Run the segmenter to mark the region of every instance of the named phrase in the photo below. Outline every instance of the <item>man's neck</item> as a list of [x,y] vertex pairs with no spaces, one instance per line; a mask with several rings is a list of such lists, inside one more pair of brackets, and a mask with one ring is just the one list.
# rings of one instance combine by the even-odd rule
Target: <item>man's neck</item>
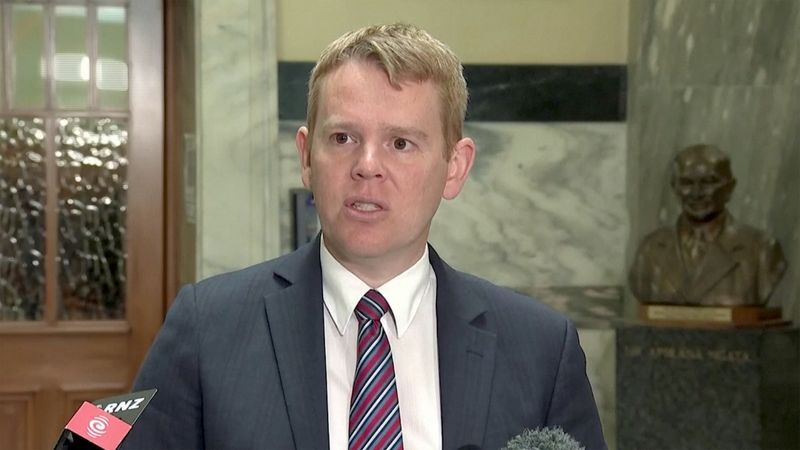
[[334,259],[371,288],[377,288],[401,274],[416,264],[425,253],[426,246],[422,247],[416,256],[409,258],[404,258],[394,255],[381,255],[377,257],[356,258],[343,258],[325,244],[323,235],[322,244]]

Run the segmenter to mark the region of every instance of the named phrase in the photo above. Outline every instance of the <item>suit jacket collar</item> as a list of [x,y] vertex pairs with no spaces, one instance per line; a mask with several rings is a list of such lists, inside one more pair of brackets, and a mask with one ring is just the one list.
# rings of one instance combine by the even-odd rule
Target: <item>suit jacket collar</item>
[[[327,396],[322,288],[322,279],[319,255],[320,236],[316,240],[284,258],[276,265],[275,276],[287,284],[287,288],[265,295],[269,331],[271,335],[296,448],[328,448]],[[470,445],[481,446],[486,426],[494,367],[496,336],[489,321],[487,300],[465,287],[465,276],[444,263],[431,246],[430,260],[437,277],[436,305],[443,448],[457,448]]]
[[486,429],[495,360],[496,336],[491,324],[487,300],[467,288],[465,276],[445,264],[431,246],[430,259],[437,278],[437,296],[436,303],[443,448],[460,448],[464,446],[481,446]]
[[277,264],[274,275],[287,284],[285,289],[265,295],[268,324],[295,444],[298,449],[329,448],[327,409],[326,368],[325,358],[322,280],[319,253],[320,235],[316,240],[281,259]]

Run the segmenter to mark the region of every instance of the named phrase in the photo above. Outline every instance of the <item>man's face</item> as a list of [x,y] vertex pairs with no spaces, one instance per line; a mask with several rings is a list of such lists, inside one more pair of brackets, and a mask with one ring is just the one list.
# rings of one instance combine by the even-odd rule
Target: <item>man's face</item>
[[684,214],[689,219],[696,222],[703,222],[712,220],[717,217],[723,212],[735,185],[735,180],[725,171],[720,168],[722,164],[711,161],[701,155],[693,155],[676,162],[676,175],[673,181],[673,187],[680,200]]
[[312,137],[304,126],[298,131],[296,142],[301,159],[303,184],[313,191],[327,248],[349,270],[367,265],[383,265],[390,269],[405,270],[421,256],[426,244],[431,222],[442,197],[452,199],[460,192],[472,162],[475,147],[467,137],[456,143],[454,154],[448,162],[444,156],[445,148],[440,101],[436,87],[431,82],[405,83],[399,89],[391,85],[383,69],[371,62],[352,60],[335,69],[322,80],[316,124]]

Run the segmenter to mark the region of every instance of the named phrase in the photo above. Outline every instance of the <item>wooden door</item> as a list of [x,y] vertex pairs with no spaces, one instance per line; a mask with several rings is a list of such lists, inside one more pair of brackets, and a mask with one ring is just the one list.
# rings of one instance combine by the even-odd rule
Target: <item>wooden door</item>
[[126,392],[146,351],[161,324],[164,313],[164,231],[163,16],[161,0],[0,0],[2,39],[0,106],[0,449],[51,448],[67,420],[82,401]]

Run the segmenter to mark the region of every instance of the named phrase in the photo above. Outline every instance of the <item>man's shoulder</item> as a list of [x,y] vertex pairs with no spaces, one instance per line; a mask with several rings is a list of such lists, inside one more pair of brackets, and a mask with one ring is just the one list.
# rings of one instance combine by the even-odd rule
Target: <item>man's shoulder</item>
[[212,292],[220,289],[224,290],[239,289],[256,284],[264,283],[270,281],[274,275],[274,270],[276,266],[283,257],[279,257],[271,260],[265,261],[246,267],[213,275],[196,282],[195,286],[198,292]]
[[548,325],[554,327],[562,332],[568,321],[566,317],[541,301],[512,288],[500,286],[490,281],[468,273],[454,270],[454,276],[458,277],[464,288],[482,300],[490,313],[494,315],[499,322],[506,323],[510,322],[541,326]]
[[297,251],[284,255],[240,269],[214,275],[193,284],[194,295],[199,305],[208,307],[217,304],[222,304],[226,307],[230,307],[242,302],[247,302],[284,288],[291,284],[280,275],[281,269],[286,267],[298,258]]

